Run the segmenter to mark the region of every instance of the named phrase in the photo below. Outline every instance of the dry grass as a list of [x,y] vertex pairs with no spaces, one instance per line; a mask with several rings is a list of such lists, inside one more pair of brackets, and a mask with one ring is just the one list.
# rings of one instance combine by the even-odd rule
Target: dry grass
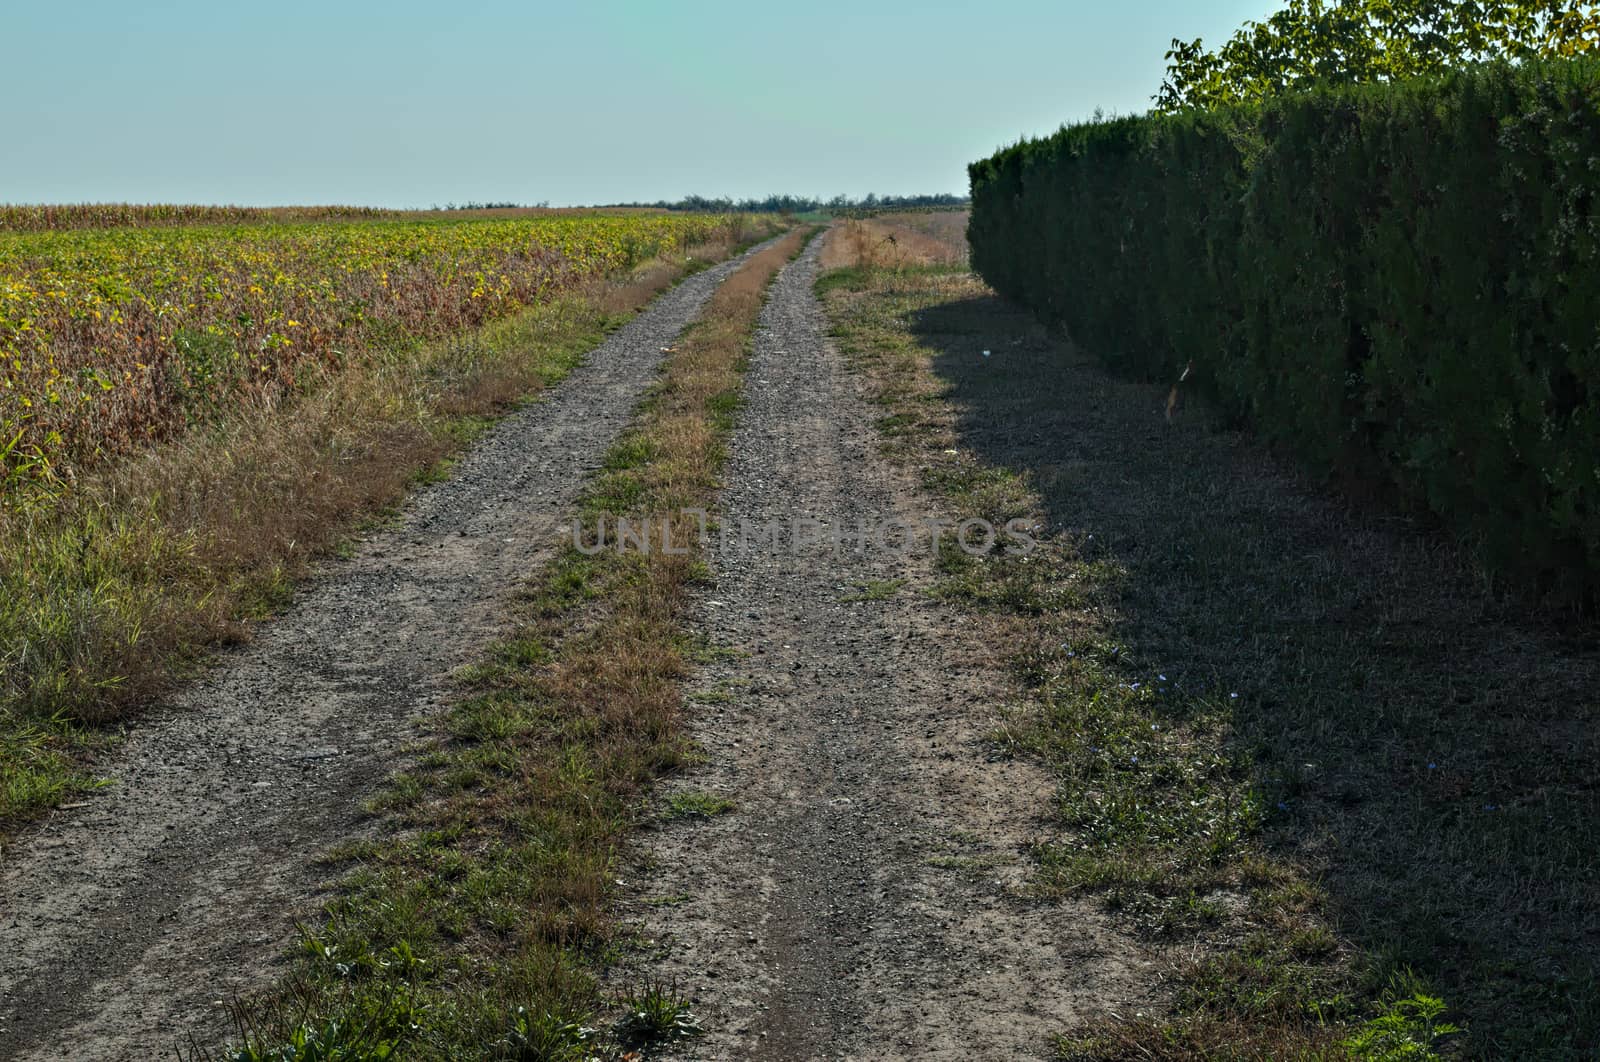
[[[630,275],[604,280],[448,342],[393,344],[385,356],[333,378],[325,389],[287,404],[249,406],[212,431],[193,433],[85,478],[68,498],[48,509],[0,511],[0,826],[18,824],[87,783],[79,761],[101,742],[93,727],[121,720],[200,659],[206,647],[248,636],[247,621],[275,610],[313,559],[329,550],[360,521],[383,511],[440,459],[458,449],[497,416],[565,375],[604,333],[684,273],[685,262],[652,262]],[[729,243],[696,248],[693,268],[733,249]]]
[[823,270],[851,267],[903,269],[909,267],[965,265],[967,258],[965,228],[968,215],[962,212],[889,214],[867,219],[845,220],[830,228],[820,259]]
[[[447,733],[415,774],[398,779],[386,803],[399,812],[396,837],[361,854],[365,862],[314,937],[295,979],[273,998],[250,1010],[251,1046],[241,1059],[266,1058],[268,1048],[311,1030],[379,1030],[372,1036],[403,1044],[406,1058],[514,1057],[573,1060],[617,1056],[616,1041],[584,1033],[606,1005],[588,969],[613,946],[606,906],[620,845],[643,817],[643,787],[693,756],[681,728],[687,594],[704,572],[698,556],[606,550],[590,557],[569,546],[532,586],[522,626],[466,677],[472,694],[449,714]],[[582,514],[589,527],[621,517],[674,522],[676,543],[693,543],[696,526],[680,510],[711,505],[752,331],[771,277],[804,242],[798,232],[751,259],[721,287],[669,356],[661,382],[584,497]],[[419,962],[384,964],[356,985],[340,974],[332,957],[393,955],[399,949]]]
[[1392,1025],[1423,1044],[1432,1041],[1417,998],[1441,995],[1468,1037],[1439,1037],[1480,1057],[1591,1058],[1600,1041],[1600,798],[1593,781],[1600,736],[1594,706],[1600,663],[1593,632],[1491,596],[1450,547],[1381,509],[1355,507],[1305,482],[1197,405],[1166,423],[1164,390],[1117,381],[959,269],[843,270],[821,283],[843,347],[876,389],[886,447],[964,516],[1032,516],[1051,531],[1048,549],[1028,559],[944,557],[942,591],[997,624],[996,642],[1013,646],[1016,677],[1028,705],[1008,735],[1018,749],[1050,764],[1061,779],[1056,811],[1064,838],[1040,851],[1042,887],[1097,895],[1132,930],[1170,951],[1177,994],[1172,1021],[1088,1027],[1063,1047],[1067,1058],[1391,1057],[1374,1046]]

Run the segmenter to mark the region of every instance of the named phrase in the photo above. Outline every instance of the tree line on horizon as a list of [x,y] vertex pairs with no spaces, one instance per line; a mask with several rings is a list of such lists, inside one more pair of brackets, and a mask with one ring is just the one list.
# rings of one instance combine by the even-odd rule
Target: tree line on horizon
[[[965,207],[971,202],[969,196],[946,193],[913,195],[879,195],[871,193],[859,198],[838,195],[826,200],[822,198],[775,194],[760,198],[707,197],[698,195],[689,195],[677,200],[636,201],[599,204],[603,209],[657,209],[686,212],[731,213],[790,213],[863,211]],[[436,204],[430,209],[438,211],[471,211],[540,208],[548,208],[548,200],[533,204],[494,201]]]
[[838,195],[826,200],[819,198],[775,194],[760,198],[747,198],[736,200],[730,197],[712,198],[696,195],[689,195],[675,201],[662,200],[649,203],[612,204],[616,206],[648,207],[678,211],[726,213],[805,213],[817,211],[874,210],[964,206],[970,202],[970,197],[945,193],[916,195],[882,196],[870,193],[860,198]]

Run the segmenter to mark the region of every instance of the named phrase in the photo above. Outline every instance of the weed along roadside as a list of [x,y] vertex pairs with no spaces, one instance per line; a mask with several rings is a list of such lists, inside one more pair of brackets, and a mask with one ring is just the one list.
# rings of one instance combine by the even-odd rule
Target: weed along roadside
[[[619,857],[649,782],[694,757],[683,736],[680,679],[689,652],[681,620],[687,593],[704,574],[696,552],[608,550],[587,554],[569,540],[532,580],[516,609],[516,630],[460,674],[463,692],[415,769],[395,778],[376,803],[391,825],[386,837],[333,856],[349,875],[324,916],[309,923],[300,955],[278,989],[238,1007],[244,1046],[231,1058],[276,1059],[285,1045],[318,1042],[333,1057],[373,1057],[392,1049],[412,1058],[510,1057],[576,1059],[609,1049],[690,1034],[694,1020],[663,985],[643,985],[618,1006],[599,991],[595,973],[618,946],[606,910]],[[696,321],[667,350],[662,372],[630,427],[609,451],[578,505],[584,525],[626,517],[673,527],[673,541],[695,544],[699,528],[685,512],[711,505],[751,334],[768,282],[809,238],[797,231],[750,258],[717,289]]]
[[1201,402],[1166,420],[1166,388],[1119,381],[960,267],[907,263],[843,264],[818,282],[838,342],[880,409],[880,444],[957,517],[1029,518],[1041,528],[1041,549],[1027,556],[943,554],[936,593],[965,607],[1009,652],[1014,710],[1003,732],[1009,747],[1054,771],[1056,838],[1036,849],[1036,886],[1043,895],[1090,897],[1170,968],[1171,1004],[1142,1016],[1105,1016],[1059,1031],[1062,1059],[1426,1057],[1457,1051],[1490,1058],[1586,1057],[1600,1039],[1597,976],[1591,707],[1600,656],[1555,619],[1485,592],[1470,563],[1435,535],[1334,498],[1284,467]]

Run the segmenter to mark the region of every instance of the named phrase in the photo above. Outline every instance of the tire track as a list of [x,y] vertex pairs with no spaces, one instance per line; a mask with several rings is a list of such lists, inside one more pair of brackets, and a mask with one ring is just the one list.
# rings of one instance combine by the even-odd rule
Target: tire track
[[1050,779],[1038,768],[994,756],[988,746],[1004,681],[970,622],[919,593],[932,582],[929,549],[908,555],[819,544],[799,549],[741,549],[738,526],[813,520],[846,531],[923,520],[930,512],[906,481],[875,453],[873,415],[825,337],[825,322],[813,293],[818,243],[781,275],[766,306],[746,382],[746,405],[732,443],[721,525],[732,532],[711,550],[717,581],[698,606],[699,625],[724,662],[705,668],[693,732],[709,763],[674,786],[733,800],[737,810],[709,821],[668,824],[647,840],[632,906],[641,937],[660,949],[651,973],[676,982],[706,1020],[708,1034],[679,1049],[685,1057],[721,1059],[909,1058],[926,1059],[1011,1058],[1047,1055],[1049,1034],[1089,1015],[1136,1006],[1150,990],[1149,960],[1087,904],[1048,903],[1029,898],[1027,847],[1049,833]]
[[112,1059],[164,1054],[192,1029],[203,1043],[225,1035],[222,1000],[277,976],[295,913],[309,913],[319,894],[315,854],[365,831],[362,805],[422,734],[420,723],[449,696],[449,673],[496,633],[500,602],[547,553],[585,478],[629,421],[669,345],[744,255],[683,281],[610,338],[539,402],[498,424],[442,483],[411,498],[395,528],[372,537],[352,560],[333,565],[247,648],[224,655],[209,672],[135,727],[110,769],[108,787],[80,811],[60,813],[0,866],[0,1059]]

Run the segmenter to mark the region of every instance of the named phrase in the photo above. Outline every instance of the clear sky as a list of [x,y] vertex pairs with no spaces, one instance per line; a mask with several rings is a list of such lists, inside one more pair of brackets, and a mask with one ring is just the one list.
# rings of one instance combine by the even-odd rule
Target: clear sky
[[350,203],[401,207],[484,200],[571,204],[720,195],[965,192],[965,164],[1025,134],[1049,132],[1068,119],[1145,110],[1161,79],[1171,37],[1222,39],[1243,21],[1275,10],[1274,0],[896,2],[829,0],[783,4],[713,0],[643,3],[571,0],[567,3],[171,0],[53,3],[0,0],[0,98],[8,101],[0,132],[0,202]]

